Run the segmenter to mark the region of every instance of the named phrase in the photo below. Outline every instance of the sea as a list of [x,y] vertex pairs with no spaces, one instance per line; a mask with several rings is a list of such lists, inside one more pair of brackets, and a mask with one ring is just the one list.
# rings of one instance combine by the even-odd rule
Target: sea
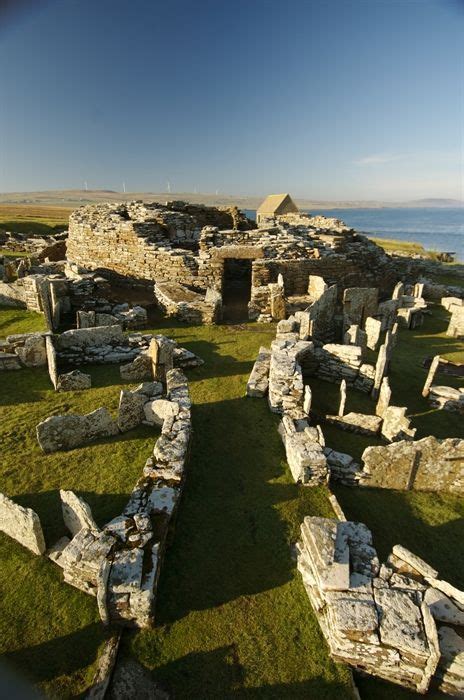
[[[464,207],[459,208],[381,208],[371,209],[365,208],[333,209],[327,210],[311,209],[311,214],[319,214],[340,219],[349,226],[369,236],[377,238],[394,239],[419,243],[426,249],[441,252],[454,252],[456,261],[464,262]],[[256,219],[256,210],[245,211],[250,218]]]

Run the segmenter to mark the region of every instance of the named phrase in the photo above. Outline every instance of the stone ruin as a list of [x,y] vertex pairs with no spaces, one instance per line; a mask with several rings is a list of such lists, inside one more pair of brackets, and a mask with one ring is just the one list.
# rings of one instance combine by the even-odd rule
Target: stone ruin
[[31,266],[20,277],[19,266],[25,261],[21,258],[17,267],[10,260],[9,265],[14,268],[14,274],[6,281],[0,281],[0,304],[12,308],[24,308],[43,315],[47,328],[53,332],[63,325],[81,328],[119,324],[125,329],[143,328],[147,322],[147,309],[137,304],[119,301],[120,290],[114,289],[107,279],[98,274],[76,268],[65,261],[53,264],[39,264]]
[[436,570],[401,545],[395,545],[385,564],[380,565],[369,529],[362,523],[307,516],[302,523],[300,541],[296,544],[298,565],[308,596],[334,661],[345,663],[361,672],[376,676],[423,694],[433,687],[460,698],[464,692],[463,634],[464,630],[464,593],[440,578]]
[[[64,367],[94,364],[121,364],[120,371],[122,379],[135,382],[149,380],[153,374],[149,354],[150,345],[154,339],[162,340],[165,336],[139,333],[124,334],[120,325],[85,328],[66,331],[61,334],[40,333],[9,335],[5,341],[0,341],[0,370],[17,370],[26,367],[34,367],[47,366],[52,386],[58,391],[84,390],[91,387],[91,376],[76,369],[63,373],[59,369]],[[174,366],[182,368],[190,368],[204,364],[201,359],[172,340]]]
[[101,408],[86,416],[67,415],[51,417],[37,426],[38,441],[45,453],[84,445],[96,439],[127,431],[142,423],[161,426],[161,433],[123,512],[99,529],[86,502],[70,491],[60,491],[64,522],[71,536],[62,538],[46,551],[39,518],[33,511],[21,507],[0,494],[0,529],[37,554],[44,554],[62,569],[65,581],[96,598],[102,622],[143,627],[153,624],[156,589],[170,522],[177,506],[183,487],[191,433],[191,405],[186,378],[180,370],[172,367],[174,343],[167,338],[151,340],[149,352],[153,379],[132,391],[121,391],[118,421],[114,420],[105,408]]
[[[337,283],[344,287],[381,282],[387,292],[393,288],[394,278],[390,258],[376,245],[347,227],[329,219],[299,215],[295,218],[278,217],[271,225],[258,227],[237,212],[176,202],[163,205],[155,203],[130,202],[118,204],[84,206],[71,214],[67,244],[68,260],[79,268],[100,273],[107,277],[153,287],[158,304],[169,314],[188,321],[209,323],[221,319],[221,305],[227,307],[227,286],[245,280],[248,285],[248,318],[262,320],[286,318],[285,310],[294,311],[305,308],[317,299],[308,284],[309,275],[324,276],[330,287]],[[280,274],[283,284],[278,284]],[[118,256],[112,254],[117,248]]]
[[[312,317],[311,310],[301,311],[278,323],[276,337],[269,349],[261,347],[247,384],[247,395],[251,397],[268,397],[270,410],[283,415],[279,430],[285,446],[288,465],[295,481],[310,485],[326,482],[330,479],[347,485],[408,490],[412,489],[464,493],[464,440],[451,438],[441,441],[431,436],[418,441],[414,440],[416,429],[411,426],[405,407],[391,405],[391,391],[387,375],[398,328],[395,314],[389,318],[384,342],[380,345],[375,365],[363,363],[364,351],[379,346],[383,321],[365,313],[378,313],[375,289],[345,290],[344,328],[357,330],[344,336],[345,344],[327,343],[315,340],[312,334],[317,328],[317,316]],[[339,452],[326,446],[320,424],[326,422],[356,433],[381,437],[392,445],[367,447],[363,454],[361,466],[351,455]],[[326,381],[340,383],[340,403],[338,415],[316,415],[312,409],[311,378],[315,376]],[[369,394],[376,400],[374,414],[345,413],[348,385]],[[434,358],[425,386],[429,389],[440,358]],[[397,284],[393,297],[404,297],[402,287]],[[322,294],[327,290],[318,277],[319,288]],[[352,344],[360,341],[360,330],[364,333],[361,346]],[[360,328],[363,318],[366,331]],[[396,313],[403,308],[395,304]],[[416,294],[423,292],[416,288]]]

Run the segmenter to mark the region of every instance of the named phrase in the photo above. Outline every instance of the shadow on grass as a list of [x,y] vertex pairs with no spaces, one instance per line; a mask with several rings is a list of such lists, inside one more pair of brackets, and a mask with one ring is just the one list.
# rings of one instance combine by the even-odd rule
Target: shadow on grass
[[6,371],[1,373],[0,406],[27,404],[37,402],[42,400],[44,392],[53,390],[49,376],[46,368],[41,367],[39,368],[25,368],[15,371]]
[[237,650],[234,643],[205,652],[191,653],[157,668],[154,676],[156,683],[178,698],[196,697],[211,698],[219,697],[217,688],[221,689],[220,698],[241,698],[245,699],[266,698],[327,698],[346,697],[346,685],[336,681],[328,682],[322,677],[299,682],[270,685],[264,684],[258,687],[244,687],[245,673],[240,664]]
[[[65,535],[71,537],[64,524],[61,506],[61,501],[59,489],[35,493],[28,493],[11,496],[13,500],[20,505],[34,510],[40,518],[46,541],[47,547],[52,546],[60,537]],[[128,485],[128,493],[107,493],[101,494],[93,492],[75,490],[76,494],[89,504],[96,523],[100,528],[116,516],[120,514],[126,505],[133,486]]]
[[296,498],[297,487],[294,483],[276,482],[284,474],[284,452],[275,424],[275,417],[271,415],[265,402],[244,398],[208,404],[194,404],[193,409],[194,435],[184,494],[179,510],[173,545],[168,551],[162,572],[158,597],[158,622],[170,623],[191,611],[216,607],[244,595],[253,594],[279,586],[291,579],[293,567],[290,556],[288,525],[282,521],[277,512],[276,505]]
[[359,520],[365,523],[373,532],[374,545],[379,555],[380,561],[384,561],[395,544],[401,544],[422,558],[439,571],[439,576],[461,589],[464,587],[464,559],[460,554],[462,550],[462,534],[464,530],[464,502],[461,496],[431,492],[403,492],[384,489],[362,488],[353,489],[337,485],[334,489],[348,520]]
[[[7,653],[3,657],[8,665],[29,677],[35,683],[40,683],[64,676],[68,676],[92,664],[96,658],[105,633],[101,622],[96,622],[61,637],[55,637],[38,644]],[[31,669],[30,673],[25,669]]]

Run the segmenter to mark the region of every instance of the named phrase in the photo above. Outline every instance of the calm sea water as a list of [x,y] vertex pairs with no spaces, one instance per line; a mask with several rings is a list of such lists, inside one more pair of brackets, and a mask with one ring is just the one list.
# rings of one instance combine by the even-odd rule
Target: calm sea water
[[[310,210],[314,214],[320,214],[341,219],[350,227],[374,237],[410,241],[419,243],[429,250],[455,252],[457,261],[464,262],[464,207],[462,208],[416,208],[354,209]],[[256,211],[247,214],[255,218]]]

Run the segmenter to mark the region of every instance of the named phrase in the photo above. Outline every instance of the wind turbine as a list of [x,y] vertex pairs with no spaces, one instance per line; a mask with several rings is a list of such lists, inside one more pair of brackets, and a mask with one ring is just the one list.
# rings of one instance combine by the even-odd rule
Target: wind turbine
[[171,185],[169,181],[167,181],[167,192],[170,193],[171,193]]
[[124,181],[123,184],[123,192],[126,193],[126,186]]
[[84,185],[85,191],[88,191],[88,186],[87,181],[84,181]]

